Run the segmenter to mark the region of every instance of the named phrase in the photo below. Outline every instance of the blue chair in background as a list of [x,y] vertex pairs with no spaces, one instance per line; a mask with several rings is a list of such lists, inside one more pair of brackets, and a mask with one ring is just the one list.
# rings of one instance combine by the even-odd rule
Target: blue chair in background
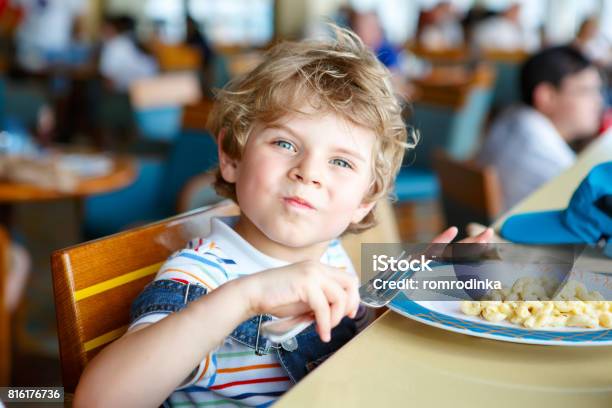
[[158,203],[160,192],[161,182],[163,178],[165,169],[163,159],[155,157],[138,157],[137,162],[137,178],[131,185],[120,190],[109,193],[87,197],[84,201],[84,208],[83,235],[86,240],[93,239],[116,233],[123,229],[143,223],[164,218],[164,214]]
[[416,149],[407,154],[396,181],[395,193],[400,203],[438,199],[440,189],[437,179],[432,169],[432,155],[435,150],[441,148],[454,159],[461,160],[471,157],[477,149],[485,120],[490,108],[492,99],[492,86],[494,75],[488,66],[479,66],[466,83],[440,86],[425,83],[417,84],[421,97],[415,102],[408,124],[419,132],[420,139]]
[[10,118],[13,122],[31,130],[36,129],[40,112],[42,108],[48,104],[48,99],[44,89],[34,84],[28,83],[19,83],[5,80],[2,87],[3,91],[1,106],[2,118],[5,120]]
[[89,86],[91,110],[94,112],[94,119],[95,127],[101,134],[98,142],[107,148],[107,142],[114,146],[118,143],[124,142],[132,133],[134,124],[133,115],[133,109],[131,105],[129,97],[125,92],[121,92],[110,89],[100,80],[94,80]]
[[0,153],[21,154],[32,154],[36,152],[38,148],[33,139],[32,135],[37,126],[40,112],[47,103],[47,99],[43,90],[31,84],[12,83],[0,77],[0,131],[4,131],[8,132],[0,139]]
[[2,129],[4,125],[5,117],[5,97],[6,91],[5,93],[6,83],[4,79],[5,78],[0,77],[0,129]]
[[89,197],[85,201],[84,234],[86,238],[91,239],[112,234],[129,227],[169,217],[177,213],[177,202],[180,191],[191,178],[214,167],[217,162],[216,144],[207,132],[185,131],[180,134],[173,143],[169,154],[165,157],[138,157],[139,172],[136,181],[131,185],[121,190],[112,193]]
[[163,190],[160,202],[161,207],[166,213],[173,214],[177,212],[177,200],[181,191],[188,181],[195,176],[214,168],[218,163],[216,143],[209,133],[187,130],[182,132],[173,147],[170,154],[163,180]]
[[135,121],[139,135],[149,140],[168,142],[172,141],[180,133],[181,127],[181,121],[183,110],[181,106],[164,106],[162,107],[156,107],[148,109],[136,109],[134,113]]
[[141,139],[158,142],[172,142],[180,133],[183,114],[183,106],[197,102],[201,99],[201,90],[199,80],[196,73],[191,72],[166,73],[155,77],[138,80],[131,84],[129,90],[130,101],[134,111],[134,117],[136,126]]
[[507,107],[520,101],[521,97],[520,92],[520,70],[523,63],[530,55],[526,52],[521,50],[515,51],[506,51],[488,50],[484,52],[483,59],[494,67],[496,72],[496,79],[493,87],[492,108],[497,112]]
[[219,196],[216,192],[214,186],[214,182],[216,178],[216,174],[213,172],[206,172],[195,176],[189,180],[179,194],[178,203],[178,212],[181,213],[197,209],[198,208],[214,205],[226,199],[226,197]]
[[437,149],[441,149],[454,158],[461,159],[469,157],[477,148],[485,119],[489,112],[492,96],[493,71],[486,67],[478,67],[465,83],[448,85],[417,83],[420,96],[414,104],[412,113],[408,119],[409,126],[419,131],[420,137],[418,145],[406,155],[403,165],[396,179],[394,192],[397,198],[396,208],[402,239],[406,241],[420,242],[431,239],[442,228],[443,222],[438,205],[441,193],[440,183],[432,167],[433,152]]

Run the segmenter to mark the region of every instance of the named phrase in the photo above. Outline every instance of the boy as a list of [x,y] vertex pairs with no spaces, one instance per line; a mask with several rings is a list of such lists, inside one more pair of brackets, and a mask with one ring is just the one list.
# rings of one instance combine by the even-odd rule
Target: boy
[[494,166],[500,178],[503,202],[506,209],[511,208],[534,191],[572,165],[575,160],[575,154],[569,144],[591,136],[596,133],[600,123],[603,104],[601,92],[602,82],[597,68],[578,50],[570,46],[558,46],[543,50],[529,58],[522,66],[520,76],[522,103],[506,110],[494,121],[476,160],[483,166]]
[[[281,44],[270,50],[265,61],[252,72],[232,83],[220,95],[211,116],[211,128],[219,142],[219,167],[216,184],[217,192],[234,199],[240,207],[240,217],[213,220],[210,236],[192,240],[187,248],[176,253],[162,266],[156,278],[133,303],[133,322],[127,334],[103,350],[86,368],[75,396],[75,406],[157,406],[170,395],[167,405],[269,405],[298,380],[356,334],[364,318],[359,311],[358,281],[347,257],[336,238],[346,231],[357,231],[372,227],[375,202],[387,194],[402,161],[405,148],[415,146],[408,142],[400,106],[392,92],[388,72],[352,33],[339,30],[336,42]],[[260,335],[259,326],[272,317],[300,316],[312,312],[317,323],[288,341],[275,345]],[[439,242],[452,240],[457,231],[452,228],[438,238]]]

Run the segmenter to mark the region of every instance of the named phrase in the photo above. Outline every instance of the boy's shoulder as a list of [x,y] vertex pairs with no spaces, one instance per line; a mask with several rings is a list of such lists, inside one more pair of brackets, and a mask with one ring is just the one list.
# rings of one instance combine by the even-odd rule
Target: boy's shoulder
[[209,252],[213,251],[218,252],[221,250],[214,239],[210,237],[196,237],[189,240],[184,249],[191,250],[198,252]]
[[199,262],[208,263],[212,261],[223,266],[232,265],[236,264],[235,258],[240,255],[235,254],[232,256],[223,250],[222,245],[219,245],[216,240],[209,238],[198,238],[200,237],[191,239],[183,248],[178,250],[171,255],[168,259],[168,261],[178,258],[189,258]]
[[324,262],[329,265],[347,270],[348,273],[356,274],[351,259],[342,245],[340,239],[333,239],[330,243],[324,255]]

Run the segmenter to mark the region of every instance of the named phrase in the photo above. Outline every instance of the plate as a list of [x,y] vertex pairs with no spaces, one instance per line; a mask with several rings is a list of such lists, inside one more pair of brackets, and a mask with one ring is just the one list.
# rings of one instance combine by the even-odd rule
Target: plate
[[467,316],[460,311],[460,301],[414,301],[409,298],[401,291],[387,307],[402,315],[425,324],[450,331],[473,336],[509,342],[530,344],[564,346],[607,346],[612,345],[612,330],[608,329],[559,328],[544,330],[535,330],[523,328],[508,322],[490,323],[478,317]]

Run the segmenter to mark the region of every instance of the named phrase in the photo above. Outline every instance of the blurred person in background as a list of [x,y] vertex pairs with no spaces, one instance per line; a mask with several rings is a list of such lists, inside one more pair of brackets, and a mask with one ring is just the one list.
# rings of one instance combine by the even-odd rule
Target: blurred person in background
[[505,208],[510,208],[545,183],[555,177],[575,162],[575,154],[569,144],[594,135],[597,131],[600,123],[602,110],[602,80],[599,72],[590,60],[573,46],[558,46],[541,51],[528,59],[521,68],[520,77],[522,104],[508,109],[493,123],[476,161],[481,165],[495,167],[500,178]]
[[348,17],[349,26],[362,40],[366,46],[372,50],[377,57],[391,72],[391,77],[395,91],[410,100],[413,93],[413,88],[407,80],[408,74],[408,64],[412,67],[419,61],[410,60],[408,56],[389,42],[385,34],[379,18],[376,12],[372,11],[367,11],[363,12],[354,10],[348,10]]
[[57,59],[57,57],[67,53],[72,43],[72,32],[75,22],[85,11],[88,4],[87,0],[13,0],[22,8],[24,15],[23,21],[18,29],[16,38],[17,60],[20,67],[30,72],[34,72],[46,69],[50,63]]
[[204,33],[200,28],[197,21],[196,21],[189,15],[186,20],[186,30],[185,43],[191,46],[193,46],[199,49],[203,60],[205,64],[206,63],[214,58],[214,53]]
[[104,19],[101,31],[102,40],[98,66],[103,82],[97,83],[90,94],[91,111],[95,113],[95,125],[92,132],[93,142],[97,148],[105,149],[120,150],[128,147],[133,140],[133,114],[128,92],[130,85],[137,80],[156,75],[158,71],[158,63],[139,42],[134,31],[135,24],[133,18],[126,16],[108,16]]
[[602,67],[609,66],[612,62],[612,45],[608,39],[603,34],[600,29],[600,25],[598,19],[593,16],[584,20],[579,29],[573,44],[595,63]]
[[349,23],[350,27],[375,54],[384,65],[391,70],[398,69],[398,60],[399,50],[394,47],[387,39],[376,12],[372,11],[362,12],[353,10],[349,15]]
[[100,55],[99,68],[101,73],[110,83],[112,88],[117,91],[125,92],[133,81],[143,78],[153,76],[158,72],[158,65],[154,58],[142,47],[136,38],[134,21],[131,17],[123,16],[105,17],[102,29],[103,42]]
[[203,94],[213,97],[212,89],[218,85],[218,75],[216,67],[223,63],[215,53],[203,29],[197,21],[189,15],[186,20],[186,29],[185,44],[197,48],[201,54],[202,62],[202,71],[200,78]]
[[578,30],[574,43],[579,49],[597,65],[604,74],[604,96],[606,106],[600,129],[601,133],[612,127],[612,43],[610,39],[604,35],[601,29],[600,22],[597,16],[592,16],[585,19]]
[[441,50],[459,48],[464,45],[464,40],[463,29],[461,25],[459,15],[450,2],[446,1],[442,1],[436,5],[430,10],[422,13],[419,18],[419,26],[417,36],[420,46],[429,50]]
[[532,52],[540,47],[539,32],[526,29],[521,22],[521,3],[515,2],[502,12],[496,15],[487,18],[476,24],[472,33],[472,38],[473,44],[477,49],[484,50],[519,51],[523,51]]

